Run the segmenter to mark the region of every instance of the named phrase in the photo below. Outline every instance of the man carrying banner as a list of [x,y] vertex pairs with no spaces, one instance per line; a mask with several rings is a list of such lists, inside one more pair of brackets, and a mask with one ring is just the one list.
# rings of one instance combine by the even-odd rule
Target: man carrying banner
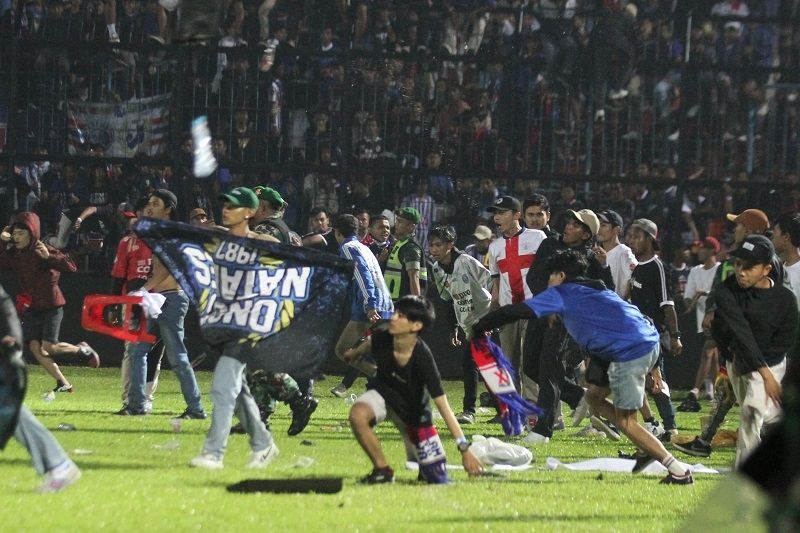
[[398,300],[386,331],[382,327],[358,347],[349,349],[342,355],[346,362],[354,363],[370,352],[377,362],[377,375],[368,381],[368,391],[358,398],[351,409],[349,419],[353,433],[374,466],[372,472],[360,481],[367,484],[390,483],[394,482],[394,472],[385,457],[373,428],[387,418],[391,419],[399,430],[406,446],[407,454],[417,460],[420,470],[420,477],[429,483],[444,483],[448,481],[442,444],[432,421],[430,402],[431,397],[457,444],[465,470],[472,475],[480,473],[482,465],[470,450],[470,443],[464,435],[450,407],[443,389],[438,369],[428,346],[419,338],[419,334],[434,321],[433,305],[424,297],[408,295]]
[[[285,402],[292,410],[292,420],[288,429],[288,435],[295,436],[304,430],[319,402],[313,397],[313,383],[310,378],[298,381],[286,373],[269,373],[258,371],[248,374],[247,378],[249,386],[260,411],[262,420],[269,429],[269,418],[275,410],[277,401]],[[257,234],[260,239],[274,241],[287,245],[300,245],[300,239],[287,225],[282,218],[286,204],[278,191],[266,186],[258,186],[252,189],[259,200],[259,206],[256,212],[249,220],[250,232]],[[231,431],[237,433],[246,433],[242,424],[237,424]]]
[[[172,368],[179,380],[181,389],[188,408],[178,417],[188,419],[206,419],[206,414],[201,402],[201,396],[184,341],[184,320],[188,310],[189,299],[169,271],[157,257],[152,258],[150,279],[142,286],[141,291],[160,293],[165,299],[161,312],[150,327],[156,330],[164,344],[166,353]],[[115,413],[124,416],[137,416],[146,414],[146,403],[147,355],[154,344],[149,342],[138,342],[130,345],[130,385],[126,407]],[[170,190],[158,189],[150,194],[145,211],[147,217],[163,220],[175,219],[177,205],[177,198]]]
[[[589,387],[586,394],[587,400],[594,412],[613,421],[640,449],[632,473],[638,473],[655,460],[659,460],[670,472],[661,482],[669,484],[693,484],[690,467],[674,458],[659,440],[637,422],[637,411],[642,407],[645,396],[645,378],[659,357],[660,349],[658,332],[636,307],[622,300],[614,291],[606,289],[602,282],[585,278],[588,266],[587,258],[575,250],[557,251],[548,261],[549,288],[522,302],[505,306],[483,317],[473,328],[477,337],[503,324],[515,321],[555,315],[560,317],[575,342],[589,353],[591,360],[586,376]],[[613,393],[613,404],[606,398]]]
[[[258,407],[252,395],[245,376],[246,364],[238,359],[227,355],[223,352],[214,370],[211,394],[213,405],[212,420],[200,455],[190,461],[190,466],[206,469],[215,470],[223,468],[223,458],[231,427],[234,411],[250,438],[251,456],[246,468],[258,469],[264,468],[278,455],[279,451],[270,432],[262,421]],[[229,234],[236,237],[259,238],[260,234],[254,232],[249,229],[249,221],[255,214],[259,206],[259,199],[251,189],[244,187],[237,187],[228,193],[219,196],[220,200],[224,201],[222,213],[222,225],[229,229]]]

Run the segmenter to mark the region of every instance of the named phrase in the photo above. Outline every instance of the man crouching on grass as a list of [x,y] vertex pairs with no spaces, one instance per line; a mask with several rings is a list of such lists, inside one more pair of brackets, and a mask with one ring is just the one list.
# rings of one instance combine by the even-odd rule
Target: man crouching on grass
[[420,478],[430,483],[444,483],[448,482],[443,447],[432,421],[430,397],[441,414],[462,455],[462,463],[468,474],[478,474],[482,469],[481,463],[470,451],[470,443],[464,435],[450,407],[442,386],[440,375],[430,349],[418,336],[435,318],[432,304],[421,296],[404,296],[395,303],[395,311],[388,323],[388,328],[378,326],[365,342],[344,352],[343,359],[350,364],[368,353],[375,359],[377,370],[375,376],[367,382],[368,391],[358,398],[351,409],[349,419],[355,437],[372,462],[374,470],[360,481],[369,484],[394,482],[394,471],[388,464],[373,427],[389,417],[401,432],[408,455],[416,458],[420,468]]
[[[485,316],[474,325],[476,337],[510,321],[556,315],[561,318],[568,332],[578,344],[587,351],[591,359],[586,379],[589,384],[586,398],[594,413],[610,419],[639,449],[632,473],[638,473],[655,460],[660,461],[670,472],[661,482],[671,484],[692,484],[693,480],[690,467],[674,458],[657,438],[643,428],[637,421],[636,416],[644,401],[646,377],[656,363],[660,353],[658,333],[652,323],[640,313],[636,307],[624,301],[613,291],[606,289],[602,282],[584,278],[588,266],[585,258],[570,249],[555,254],[547,261],[548,289],[521,303],[505,306]],[[613,404],[607,398],[612,392],[614,399]]]

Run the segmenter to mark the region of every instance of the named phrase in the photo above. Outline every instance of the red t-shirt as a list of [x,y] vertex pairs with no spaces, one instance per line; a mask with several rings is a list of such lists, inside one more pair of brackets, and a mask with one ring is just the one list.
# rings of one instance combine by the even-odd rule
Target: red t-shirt
[[116,254],[112,268],[111,275],[116,278],[123,278],[128,282],[135,280],[147,280],[150,274],[151,267],[152,253],[151,249],[135,235],[131,234],[122,238],[118,245]]

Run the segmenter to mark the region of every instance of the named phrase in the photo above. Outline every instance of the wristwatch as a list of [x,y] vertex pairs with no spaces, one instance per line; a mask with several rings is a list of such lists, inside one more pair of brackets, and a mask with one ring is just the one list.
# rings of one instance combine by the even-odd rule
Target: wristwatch
[[471,447],[472,443],[466,437],[462,437],[456,441],[458,449],[461,453],[465,452]]
[[674,332],[670,333],[670,337],[674,339],[680,340],[681,338],[681,332],[679,331]]

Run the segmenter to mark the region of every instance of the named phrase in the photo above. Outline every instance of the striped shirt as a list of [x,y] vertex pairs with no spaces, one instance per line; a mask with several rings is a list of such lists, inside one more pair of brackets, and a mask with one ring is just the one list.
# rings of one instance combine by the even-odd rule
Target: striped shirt
[[644,315],[652,319],[658,331],[665,331],[665,321],[663,307],[668,306],[674,306],[671,289],[668,282],[664,266],[658,256],[654,256],[650,259],[639,263],[633,271],[630,280],[630,300],[640,311]]
[[426,194],[422,196],[416,194],[412,194],[403,199],[400,207],[413,207],[419,211],[421,218],[416,228],[415,237],[423,251],[426,256],[428,251],[427,244],[427,240],[428,232],[435,221],[435,203],[433,199],[430,195]]
[[377,310],[384,319],[389,319],[393,311],[393,304],[379,264],[375,256],[368,247],[358,241],[355,235],[346,238],[340,245],[340,252],[343,257],[355,262],[354,277],[355,283],[351,285],[351,320],[363,322],[368,321],[366,313],[371,309]]

